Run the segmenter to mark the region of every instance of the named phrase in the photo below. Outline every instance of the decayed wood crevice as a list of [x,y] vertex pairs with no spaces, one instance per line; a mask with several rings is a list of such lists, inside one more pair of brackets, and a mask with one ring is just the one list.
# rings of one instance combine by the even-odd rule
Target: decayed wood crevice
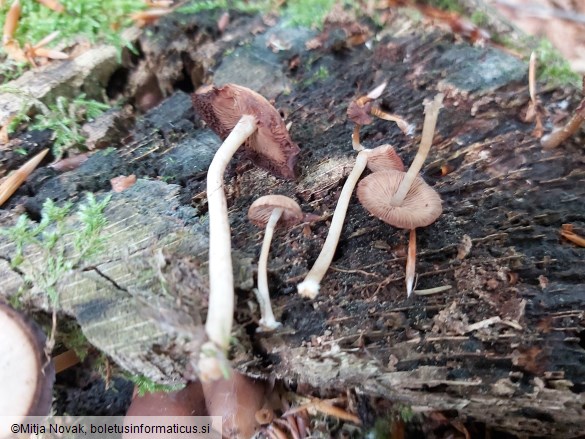
[[[203,335],[201,327],[201,315],[207,300],[206,268],[202,266],[207,254],[207,240],[204,224],[192,224],[173,217],[173,210],[179,209],[176,199],[177,188],[160,182],[139,181],[132,189],[114,197],[106,210],[108,225],[102,233],[105,251],[82,263],[76,270],[63,276],[56,287],[59,293],[59,312],[75,317],[90,342],[107,354],[125,369],[164,381],[182,380],[184,375],[194,374],[193,370],[188,368],[189,354],[177,347],[190,343],[189,351],[196,352]],[[0,238],[2,293],[6,298],[18,293],[25,279],[32,280],[33,288],[20,290],[19,300],[27,306],[50,311],[48,297],[34,284],[39,274],[38,267],[47,267],[47,255],[30,245],[25,252],[25,261],[14,272],[8,262],[15,251],[14,245],[5,238]],[[251,282],[250,259],[237,256],[236,284],[249,288]],[[64,235],[66,255],[72,253],[71,236]]]
[[[398,13],[382,32],[371,51],[361,45],[341,54],[325,47],[314,53],[301,52],[298,70],[283,70],[295,86],[288,95],[270,96],[292,122],[291,137],[301,145],[298,181],[285,182],[236,160],[225,181],[234,246],[238,249],[236,329],[232,354],[236,367],[254,376],[274,376],[298,388],[309,387],[325,394],[354,389],[375,412],[377,397],[412,406],[413,411],[456,410],[461,417],[520,434],[567,436],[580,434],[585,426],[585,345],[585,275],[581,270],[584,250],[560,237],[561,224],[570,223],[585,231],[583,149],[574,141],[552,151],[544,151],[518,116],[529,100],[523,63],[492,48],[474,48]],[[39,183],[36,197],[75,198],[84,187],[106,193],[109,179],[123,172],[153,177],[160,171],[184,188],[140,179],[136,186],[113,197],[106,212],[110,224],[104,234],[108,249],[60,282],[61,311],[76,317],[89,340],[125,369],[165,382],[192,377],[189,357],[201,339],[206,296],[206,256],[207,234],[203,183],[206,167],[217,143],[194,117],[186,95],[178,92],[138,122],[133,142],[108,156],[95,154],[79,169]],[[444,213],[431,227],[417,230],[419,289],[450,285],[450,290],[405,300],[404,277],[406,234],[370,217],[355,199],[350,205],[334,262],[323,281],[321,294],[314,303],[298,297],[295,287],[318,255],[341,187],[353,164],[352,128],[344,115],[350,100],[384,80],[389,83],[380,103],[420,128],[411,139],[381,120],[363,129],[361,141],[369,147],[391,142],[408,165],[413,157],[422,123],[422,102],[440,89],[447,94],[424,177],[443,197]],[[272,335],[254,334],[258,315],[252,294],[254,261],[261,244],[260,234],[244,217],[252,200],[268,193],[291,195],[318,220],[274,235],[268,273],[276,317],[285,325],[282,331]],[[0,237],[0,289],[10,297],[22,284],[22,277],[8,266],[12,247]],[[554,89],[540,97],[552,113],[559,103],[574,104],[570,90]],[[22,296],[29,306],[48,308],[42,291],[33,288]],[[221,61],[223,69],[249,47],[235,47]],[[26,274],[44,262],[29,252],[29,261],[20,268]],[[330,76],[315,83],[314,74],[325,67]],[[176,165],[192,159],[196,173]],[[254,50],[268,50],[248,34]]]

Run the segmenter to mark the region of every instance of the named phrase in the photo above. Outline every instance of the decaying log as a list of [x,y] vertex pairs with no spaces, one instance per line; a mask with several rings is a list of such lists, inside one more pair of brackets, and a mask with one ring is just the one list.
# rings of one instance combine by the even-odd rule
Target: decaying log
[[[572,223],[578,233],[585,232],[585,160],[580,138],[552,151],[544,151],[519,116],[529,101],[526,77],[527,64],[492,47],[473,47],[441,31],[414,22],[411,15],[396,14],[372,44],[339,51],[323,47],[318,54],[305,52],[303,41],[278,54],[283,64],[269,64],[294,85],[290,93],[269,96],[292,123],[291,136],[301,145],[299,181],[283,182],[236,159],[226,184],[236,259],[240,261],[236,339],[232,353],[234,365],[250,375],[276,377],[291,385],[325,394],[354,389],[372,411],[376,397],[411,406],[414,411],[455,410],[462,417],[522,435],[576,436],[585,430],[585,250],[560,238],[561,224]],[[78,169],[58,176],[37,174],[34,195],[20,200],[38,206],[46,196],[59,200],[79,197],[81,191],[109,192],[108,179],[121,174],[163,178],[182,187],[144,179],[128,190],[114,195],[105,213],[110,224],[104,234],[108,249],[59,281],[61,312],[75,316],[89,340],[125,369],[165,383],[191,377],[190,357],[200,339],[206,301],[205,256],[207,235],[204,185],[205,169],[217,143],[189,108],[187,95],[177,92],[138,122],[132,142],[113,151],[93,155]],[[380,120],[362,130],[362,142],[368,147],[391,142],[408,164],[413,158],[421,131],[423,100],[443,91],[446,97],[424,178],[439,191],[444,201],[444,214],[434,225],[418,230],[418,289],[450,285],[450,290],[406,300],[404,274],[406,234],[370,217],[356,200],[350,206],[334,263],[324,280],[321,295],[313,302],[299,298],[295,288],[319,253],[337,197],[355,157],[351,147],[352,126],[344,116],[350,100],[387,79],[388,86],[379,102],[419,127],[413,139]],[[262,236],[244,217],[252,200],[269,193],[290,194],[321,219],[275,235],[269,263],[269,277],[276,315],[285,327],[273,335],[256,335],[252,272]],[[286,38],[292,30],[276,26],[224,55],[216,69],[234,82],[243,59],[260,59],[270,51],[258,38]],[[15,272],[8,264],[13,249],[5,237],[0,240],[0,289],[3,295],[15,295],[25,277],[44,264],[41,255],[28,250],[27,261]],[[560,103],[574,105],[573,90],[558,88],[540,96],[545,108],[552,112]],[[41,290],[21,288],[22,303],[45,309],[49,306]],[[299,68],[289,70],[287,60],[299,55]],[[13,216],[2,219],[4,227],[14,222]],[[327,78],[314,76],[327,70]]]

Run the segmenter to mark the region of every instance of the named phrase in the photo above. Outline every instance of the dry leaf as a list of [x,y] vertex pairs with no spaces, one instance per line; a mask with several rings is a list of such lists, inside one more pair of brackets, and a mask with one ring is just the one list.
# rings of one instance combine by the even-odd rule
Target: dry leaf
[[127,189],[136,183],[136,175],[133,174],[128,176],[121,176],[113,178],[110,181],[112,186],[112,190],[119,193]]

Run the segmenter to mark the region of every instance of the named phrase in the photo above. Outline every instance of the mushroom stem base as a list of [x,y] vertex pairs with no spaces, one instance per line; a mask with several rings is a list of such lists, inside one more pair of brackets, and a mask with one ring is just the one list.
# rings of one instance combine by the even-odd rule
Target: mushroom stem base
[[416,261],[416,229],[411,229],[409,235],[409,242],[405,275],[406,281],[407,297],[410,297],[414,288],[415,273]]
[[367,164],[368,157],[371,150],[364,149],[358,153],[354,166],[343,187],[335,210],[333,216],[328,234],[322,249],[318,257],[313,266],[305,278],[304,281],[297,285],[298,292],[301,296],[312,299],[316,297],[319,291],[319,286],[320,282],[329,268],[335,252],[343,226],[349,203],[354,189]]

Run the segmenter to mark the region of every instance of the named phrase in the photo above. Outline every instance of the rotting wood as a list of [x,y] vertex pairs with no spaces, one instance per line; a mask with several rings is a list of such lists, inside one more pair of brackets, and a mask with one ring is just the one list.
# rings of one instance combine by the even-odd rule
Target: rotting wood
[[50,103],[58,96],[73,96],[81,91],[90,97],[99,97],[108,80],[118,64],[117,57],[117,50],[112,46],[97,46],[73,59],[49,64],[41,71],[29,70],[17,79],[7,83],[5,87],[10,92],[0,93],[0,126],[5,125],[11,117],[23,111],[28,112],[38,101]]
[[[464,419],[485,422],[488,427],[525,435],[575,436],[585,429],[585,380],[583,330],[585,319],[585,275],[582,270],[583,250],[559,238],[560,225],[571,222],[580,231],[585,225],[582,201],[585,195],[582,148],[570,141],[555,151],[543,151],[531,134],[532,127],[516,118],[529,96],[519,68],[497,86],[458,92],[463,80],[452,63],[479,64],[491,59],[513,65],[514,60],[461,43],[432,28],[423,30],[398,13],[371,50],[359,46],[343,57],[325,51],[318,54],[331,75],[325,84],[302,85],[310,71],[309,55],[302,54],[306,72],[288,73],[298,85],[288,96],[274,96],[277,105],[292,116],[291,136],[302,145],[299,182],[283,182],[238,163],[225,181],[235,247],[252,256],[261,247],[258,235],[244,217],[253,198],[271,192],[291,194],[323,219],[312,224],[308,233],[300,226],[287,233],[283,243],[272,247],[269,274],[276,312],[285,329],[273,335],[254,335],[250,265],[243,262],[245,282],[239,288],[234,364],[250,375],[277,378],[315,393],[340,393],[353,388],[375,413],[377,397],[408,405],[415,411],[455,410]],[[141,182],[114,198],[108,212],[123,209],[111,218],[110,230],[121,230],[111,252],[61,284],[67,311],[76,316],[90,340],[126,369],[166,382],[189,377],[187,337],[173,337],[177,327],[193,329],[197,322],[196,308],[168,306],[156,270],[161,251],[180,274],[195,269],[205,278],[205,229],[198,222],[205,219],[205,201],[192,195],[202,191],[203,166],[192,173],[175,176],[186,188],[167,187],[163,182]],[[442,193],[446,211],[437,223],[420,231],[420,288],[451,284],[452,290],[406,301],[403,292],[403,258],[397,249],[405,243],[404,233],[379,225],[356,204],[350,205],[334,269],[324,279],[322,296],[315,302],[304,301],[294,293],[294,280],[303,277],[327,235],[328,221],[354,153],[351,149],[351,128],[344,116],[349,100],[379,82],[377,73],[390,81],[382,100],[420,127],[422,120],[422,100],[434,94],[438,77],[447,89],[446,109],[438,124],[438,133],[424,177]],[[106,166],[96,166],[106,158],[93,157],[78,170],[52,179],[53,188],[89,181],[99,190],[107,190],[103,184],[122,169],[144,175],[173,155],[181,142],[207,152],[206,134],[192,123],[192,112],[174,112],[182,99],[179,92],[166,101],[172,107],[148,114],[140,124],[133,143],[112,154]],[[362,132],[362,142],[368,146],[391,141],[408,164],[418,141],[377,122]],[[11,250],[0,245],[0,285],[8,294],[16,292],[23,279],[6,264]],[[112,314],[99,314],[96,309],[75,304],[72,282],[80,282],[94,302],[110,306]],[[571,90],[556,89],[541,97],[543,105],[550,108],[570,98]],[[466,234],[474,245],[462,259],[457,258],[458,245]],[[192,286],[176,277],[174,287],[193,301]],[[459,331],[491,318],[494,324],[461,336]],[[42,292],[33,290],[27,297],[42,309]],[[446,175],[434,173],[446,162],[453,167]],[[155,316],[145,302],[155,303],[161,309]],[[407,23],[412,34],[396,34]],[[165,133],[164,139],[152,134],[153,128]],[[136,193],[147,184],[153,192]],[[192,231],[201,231],[203,238],[193,238]],[[48,194],[48,182],[37,193]],[[376,240],[388,244],[379,248],[372,245]],[[164,200],[153,209],[156,196]],[[188,209],[176,217],[168,213]],[[325,111],[322,102],[332,103]]]

